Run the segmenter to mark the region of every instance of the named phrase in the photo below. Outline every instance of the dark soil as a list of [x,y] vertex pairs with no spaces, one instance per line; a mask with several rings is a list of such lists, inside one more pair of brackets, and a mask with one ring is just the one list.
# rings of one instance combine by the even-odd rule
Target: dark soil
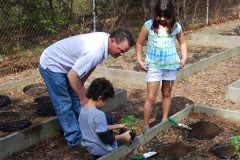
[[4,95],[0,95],[0,107],[3,107],[9,104],[10,102],[10,98],[8,96]]
[[236,152],[232,144],[218,144],[214,146],[213,146],[211,150],[213,153],[215,155],[221,158],[225,158],[224,159],[233,157],[236,153]]
[[47,89],[45,85],[46,84],[39,83],[35,83],[37,84],[31,84],[23,88],[23,92],[26,94],[31,97],[35,97],[35,98],[40,96],[44,96],[48,95]]
[[199,122],[192,124],[188,125],[193,129],[188,131],[189,132],[188,134],[190,138],[195,138],[205,140],[209,140],[220,134],[223,130],[223,128],[217,126],[215,123],[207,121],[199,121]]
[[154,149],[152,150],[157,152],[157,154],[156,158],[183,158],[181,157],[185,156],[191,152],[194,151],[195,147],[193,147],[183,144],[185,143],[179,142],[175,142],[177,143],[164,144],[160,144],[153,148]]
[[15,120],[20,120],[20,115],[16,112],[1,112],[0,115],[0,125],[10,122],[17,121]]

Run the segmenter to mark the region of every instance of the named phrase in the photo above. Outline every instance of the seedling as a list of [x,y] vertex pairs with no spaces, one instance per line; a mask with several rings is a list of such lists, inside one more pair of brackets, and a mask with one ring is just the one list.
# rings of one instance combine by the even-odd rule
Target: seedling
[[137,126],[139,130],[141,130],[143,134],[147,131],[146,130],[144,127],[144,122],[141,120],[137,118],[133,115],[126,115],[120,119],[120,122],[124,123],[126,126],[128,131],[129,129],[130,131],[134,129],[132,128]]
[[135,119],[134,115],[125,115],[124,117],[120,119],[120,122],[124,123],[129,131],[130,130],[131,130],[134,123],[134,119]]
[[238,158],[240,158],[240,135],[236,136],[234,136],[231,141],[231,143],[234,147],[238,154]]

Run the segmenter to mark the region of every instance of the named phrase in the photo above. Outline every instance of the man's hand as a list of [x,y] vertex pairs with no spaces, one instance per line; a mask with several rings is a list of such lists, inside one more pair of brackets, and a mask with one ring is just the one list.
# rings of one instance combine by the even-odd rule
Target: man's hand
[[71,86],[78,96],[80,100],[81,106],[85,105],[86,103],[87,105],[88,99],[86,96],[86,90],[83,83],[82,82],[80,78],[76,72],[72,69],[71,69],[68,74],[67,77],[68,75],[68,79],[71,85]]

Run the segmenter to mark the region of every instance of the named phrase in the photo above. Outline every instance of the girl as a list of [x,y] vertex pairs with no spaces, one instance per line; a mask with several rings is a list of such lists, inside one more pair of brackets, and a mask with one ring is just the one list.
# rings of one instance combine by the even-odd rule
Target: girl
[[[153,107],[153,105],[157,97],[159,87],[161,81],[162,105],[162,121],[166,120],[168,116],[171,100],[171,92],[173,83],[177,76],[178,70],[184,67],[187,57],[187,46],[181,26],[177,21],[176,23],[174,8],[170,0],[158,0],[155,6],[154,10],[153,19],[146,22],[143,26],[140,32],[138,39],[136,43],[136,50],[137,60],[141,68],[146,72],[147,92],[146,100],[144,106],[144,116],[145,128],[148,129],[149,127],[149,122]],[[146,59],[144,63],[141,58],[142,50],[145,40],[147,40],[147,44]],[[177,53],[175,43],[176,38],[181,46],[182,56],[181,61]]]

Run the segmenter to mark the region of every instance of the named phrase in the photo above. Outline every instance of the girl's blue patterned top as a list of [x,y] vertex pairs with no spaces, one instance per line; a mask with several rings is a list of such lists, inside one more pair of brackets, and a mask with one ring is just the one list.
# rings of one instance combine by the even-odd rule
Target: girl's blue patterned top
[[179,65],[180,60],[179,56],[178,56],[175,44],[176,35],[181,31],[181,26],[177,21],[175,26],[176,26],[171,34],[168,34],[166,29],[160,29],[158,30],[158,34],[154,33],[154,30],[150,28],[153,22],[154,21],[150,20],[146,22],[145,23],[145,24],[149,33],[148,34],[148,39],[146,55],[146,59],[145,61],[147,65],[147,67],[151,68],[164,69],[176,70],[179,69],[180,65],[180,63]]

